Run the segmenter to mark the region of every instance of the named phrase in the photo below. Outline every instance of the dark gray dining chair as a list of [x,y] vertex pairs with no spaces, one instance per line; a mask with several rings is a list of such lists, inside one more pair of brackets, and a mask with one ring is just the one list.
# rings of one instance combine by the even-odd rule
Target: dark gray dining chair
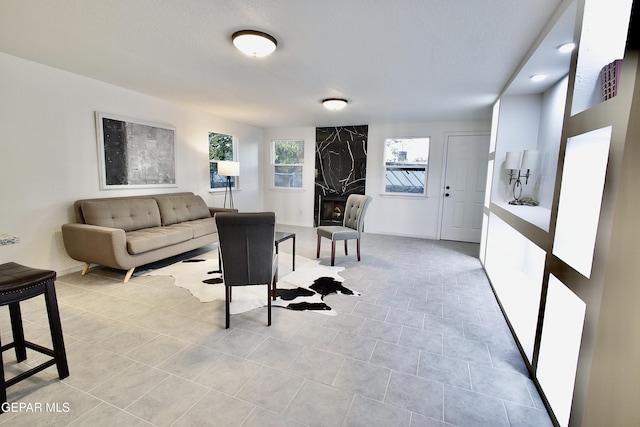
[[351,194],[347,199],[343,219],[343,224],[340,226],[317,226],[317,258],[320,258],[321,240],[323,237],[331,240],[331,266],[334,266],[335,260],[335,249],[336,241],[344,240],[345,255],[348,255],[347,240],[356,239],[357,253],[357,260],[360,261],[360,240],[364,224],[364,217],[368,206],[372,199],[369,195]]
[[230,320],[230,303],[232,299],[232,288],[236,286],[259,285],[267,285],[268,325],[271,325],[271,297],[275,295],[278,270],[278,256],[274,253],[275,241],[275,213],[271,212],[239,213],[224,212],[215,214],[215,219],[218,230],[219,246],[222,263],[222,273],[225,289],[226,328],[229,328]]

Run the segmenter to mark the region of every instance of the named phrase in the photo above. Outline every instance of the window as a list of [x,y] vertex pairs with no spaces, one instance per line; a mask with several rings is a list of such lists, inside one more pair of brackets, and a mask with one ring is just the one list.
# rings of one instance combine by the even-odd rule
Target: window
[[[209,132],[209,152],[210,188],[215,189],[220,188],[224,189],[227,185],[227,181],[226,177],[218,175],[218,166],[217,162],[222,160],[235,161],[235,144],[233,136],[214,132]],[[236,188],[236,177],[231,177],[231,182],[233,187]]]
[[304,140],[273,140],[273,155],[274,179],[273,184],[275,188],[302,188],[302,181],[304,157]]
[[426,195],[426,184],[429,148],[430,138],[403,138],[399,139],[385,139],[385,193],[416,194]]

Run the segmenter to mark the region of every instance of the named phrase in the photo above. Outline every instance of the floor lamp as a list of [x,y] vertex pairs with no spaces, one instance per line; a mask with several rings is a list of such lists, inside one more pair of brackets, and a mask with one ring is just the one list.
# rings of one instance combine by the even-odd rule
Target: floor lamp
[[232,192],[232,183],[231,177],[239,177],[239,162],[231,161],[218,161],[218,176],[227,176],[227,183],[225,191],[225,196],[224,203],[223,207],[227,208],[227,194],[229,194],[230,206],[229,206],[232,210],[234,207]]

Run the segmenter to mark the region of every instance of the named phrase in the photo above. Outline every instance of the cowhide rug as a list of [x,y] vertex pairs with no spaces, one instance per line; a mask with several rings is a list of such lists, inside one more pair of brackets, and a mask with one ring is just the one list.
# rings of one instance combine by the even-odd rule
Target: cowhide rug
[[[329,315],[337,314],[324,300],[325,296],[332,294],[354,295],[358,296],[361,294],[342,286],[344,279],[338,275],[345,267],[333,267],[322,265],[318,261],[296,256],[296,271],[291,271],[292,261],[290,254],[279,252],[279,269],[276,300],[272,301],[272,305],[294,310],[313,310]],[[157,275],[174,277],[176,286],[188,289],[192,295],[204,303],[225,299],[224,283],[220,283],[221,275],[218,271],[218,254],[216,250],[149,272],[144,275],[153,276]],[[241,313],[266,305],[267,290],[265,285],[259,286],[238,286],[233,288],[233,299],[230,305],[231,314]]]

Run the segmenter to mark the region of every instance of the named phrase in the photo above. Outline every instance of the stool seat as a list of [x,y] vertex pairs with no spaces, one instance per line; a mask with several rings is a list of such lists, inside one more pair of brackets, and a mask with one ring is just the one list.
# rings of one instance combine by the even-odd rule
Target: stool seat
[[43,292],[37,292],[34,288],[41,286],[46,282],[55,280],[57,274],[53,271],[30,268],[13,262],[11,262],[0,265],[0,305],[10,302],[14,299],[19,300],[24,300],[25,294],[31,291],[36,292],[34,296]]
[[[2,345],[0,341],[0,404],[7,401],[6,392],[7,388],[55,364],[57,368],[60,379],[68,377],[69,373],[56,295],[54,286],[56,275],[55,271],[31,268],[12,262],[0,265],[0,306],[8,305],[9,309],[14,342]],[[39,295],[44,295],[51,334],[53,349],[49,349],[34,343],[25,340],[19,303]],[[27,359],[26,348],[33,350],[52,357],[53,358],[11,379],[5,380],[2,353],[14,347],[18,363]]]

